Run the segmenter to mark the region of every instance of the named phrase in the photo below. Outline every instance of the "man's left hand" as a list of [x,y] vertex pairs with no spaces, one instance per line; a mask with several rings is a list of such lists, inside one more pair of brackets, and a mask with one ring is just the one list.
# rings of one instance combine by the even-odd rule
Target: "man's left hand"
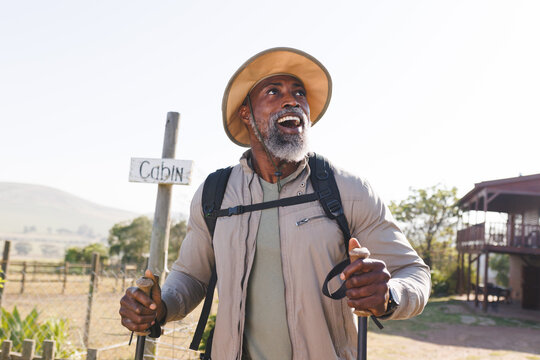
[[345,268],[343,272],[340,276],[345,283],[347,289],[346,294],[348,301],[348,306],[357,310],[366,310],[377,316],[381,316],[386,313],[389,296],[389,289],[388,282],[391,276],[383,261],[368,258],[366,259],[358,259]]

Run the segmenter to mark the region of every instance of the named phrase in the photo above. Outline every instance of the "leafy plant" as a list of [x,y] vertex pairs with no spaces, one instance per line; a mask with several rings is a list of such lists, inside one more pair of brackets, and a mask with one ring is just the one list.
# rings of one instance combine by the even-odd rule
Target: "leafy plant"
[[170,229],[169,239],[168,254],[168,259],[169,263],[174,262],[178,257],[179,251],[182,243],[185,237],[187,230],[187,224],[185,220],[184,220],[172,225]]
[[92,262],[93,252],[99,253],[101,261],[106,261],[109,257],[109,252],[108,248],[104,245],[100,243],[93,243],[88,245],[83,248],[77,247],[71,247],[66,250],[64,258],[66,262],[77,263],[82,263],[91,264]]
[[[410,194],[408,198],[399,202],[391,202],[389,207],[395,217],[402,225],[402,229],[414,248],[430,267],[441,269],[446,266],[447,252],[452,246],[454,231],[454,226],[457,219],[458,210],[457,201],[457,188],[448,189],[438,186],[434,186],[423,189],[410,189]],[[443,260],[441,265],[440,260]]]
[[122,263],[136,263],[141,264],[144,262],[144,258],[143,254],[149,252],[149,247],[152,229],[152,224],[150,219],[145,216],[141,216],[134,219],[130,222],[124,222],[115,224],[109,231],[108,243],[110,247],[109,250],[110,255],[121,255]]
[[44,322],[40,324],[38,321],[39,312],[34,307],[26,317],[22,317],[16,306],[11,313],[3,308],[1,310],[2,313],[0,327],[0,339],[7,339],[12,341],[13,347],[13,351],[22,352],[23,339],[31,339],[35,340],[37,353],[41,353],[43,340],[54,340],[56,345],[56,353],[58,357],[65,358],[69,358],[78,352],[68,340],[68,323],[67,319],[48,319]]
[[507,287],[509,284],[509,275],[510,263],[508,254],[494,254],[489,261],[489,267],[497,272],[496,277],[496,283],[501,286]]
[[210,334],[214,328],[215,326],[216,319],[216,315],[215,314],[211,314],[208,319],[208,321],[204,332],[203,333],[199,347],[199,351],[203,351],[207,348],[206,347]]
[[[122,263],[129,263],[144,264],[144,254],[148,253],[152,231],[152,220],[145,216],[141,216],[132,220],[131,222],[121,222],[114,225],[109,231],[108,244],[109,242],[109,253],[111,256],[120,255]],[[168,258],[168,262],[173,262],[177,259],[180,247],[187,231],[187,224],[185,220],[171,224],[169,235]],[[69,256],[76,257],[83,253],[85,249],[75,248],[68,250]],[[66,253],[66,260],[68,260],[68,253]]]
[[451,266],[441,270],[435,269],[431,270],[432,289],[431,288],[432,295],[439,296],[445,296],[454,293],[456,287],[457,281],[457,265]]

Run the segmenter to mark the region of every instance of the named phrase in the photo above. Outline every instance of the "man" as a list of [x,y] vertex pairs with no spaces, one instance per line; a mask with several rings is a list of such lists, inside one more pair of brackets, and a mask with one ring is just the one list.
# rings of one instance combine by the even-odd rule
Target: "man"
[[[326,216],[318,201],[218,218],[213,240],[206,226],[201,204],[202,186],[198,190],[192,202],[187,234],[178,257],[161,291],[155,286],[151,298],[134,288],[128,289],[121,301],[122,324],[131,330],[141,331],[155,323],[181,319],[197,306],[204,296],[213,267],[217,268],[219,305],[212,350],[212,359],[354,359],[356,355],[356,330],[351,309],[366,310],[379,318],[404,319],[421,313],[428,299],[430,288],[429,270],[400,232],[387,208],[364,180],[336,169],[335,176],[351,234],[372,252],[372,258],[353,262],[340,275],[348,288],[345,299],[335,301],[322,295],[321,286],[329,270],[347,257],[342,234],[335,221]],[[309,176],[311,170],[307,161],[309,128],[319,120],[327,108],[331,95],[331,79],[323,65],[306,53],[290,48],[275,48],[259,53],[247,61],[232,77],[225,91],[223,102],[223,118],[225,130],[234,143],[251,147],[232,170],[221,208],[252,204],[312,193],[313,189]],[[388,306],[390,297],[396,306]]]

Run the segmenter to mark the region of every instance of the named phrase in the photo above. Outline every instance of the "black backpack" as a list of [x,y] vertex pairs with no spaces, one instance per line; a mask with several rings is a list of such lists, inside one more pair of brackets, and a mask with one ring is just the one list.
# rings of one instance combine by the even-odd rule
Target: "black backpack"
[[[329,273],[323,284],[322,291],[324,295],[334,299],[344,298],[346,289],[344,283],[335,293],[330,293],[328,289],[328,282],[334,277],[340,274],[350,262],[348,252],[348,243],[351,236],[347,220],[344,214],[338,187],[335,180],[333,168],[325,158],[317,154],[312,153],[309,157],[309,165],[311,169],[310,180],[314,189],[313,193],[249,205],[240,205],[230,208],[220,209],[232,167],[220,169],[209,175],[205,181],[203,188],[202,201],[203,212],[208,229],[213,238],[217,217],[238,215],[248,212],[262,210],[270,208],[288,206],[315,201],[319,201],[328,217],[336,220],[343,234],[347,258],[335,266]],[[214,268],[209,282],[203,307],[190,347],[193,350],[198,350],[208,319],[213,300],[217,277],[216,269]],[[213,328],[206,344],[205,354],[201,354],[201,359],[211,359],[211,353]],[[373,317],[378,326],[381,324]]]

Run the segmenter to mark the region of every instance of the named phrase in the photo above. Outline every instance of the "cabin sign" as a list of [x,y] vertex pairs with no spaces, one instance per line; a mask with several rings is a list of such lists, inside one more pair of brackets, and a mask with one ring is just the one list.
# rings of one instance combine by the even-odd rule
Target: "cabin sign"
[[145,158],[131,158],[131,164],[129,178],[130,182],[156,183],[161,184],[172,184],[189,185],[191,180],[193,160],[181,160],[165,158],[161,159]]

